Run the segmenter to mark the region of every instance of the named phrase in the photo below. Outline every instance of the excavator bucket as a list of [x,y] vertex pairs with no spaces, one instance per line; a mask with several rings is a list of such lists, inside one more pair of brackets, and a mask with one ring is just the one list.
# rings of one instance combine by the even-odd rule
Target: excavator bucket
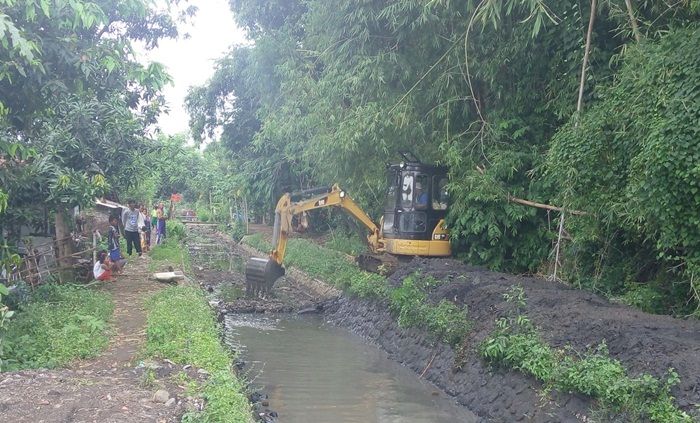
[[248,260],[245,267],[246,285],[246,297],[266,297],[271,291],[275,281],[285,274],[285,269],[275,261],[267,258],[261,258],[253,257]]

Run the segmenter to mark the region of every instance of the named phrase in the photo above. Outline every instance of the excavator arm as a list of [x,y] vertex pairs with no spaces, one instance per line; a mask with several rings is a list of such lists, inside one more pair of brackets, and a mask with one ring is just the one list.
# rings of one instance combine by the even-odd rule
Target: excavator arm
[[384,247],[379,228],[351,197],[336,184],[328,192],[298,201],[293,201],[293,196],[289,193],[284,194],[279,200],[276,207],[272,241],[273,249],[268,258],[251,258],[246,265],[246,295],[264,295],[269,293],[275,281],[284,274],[283,262],[289,234],[292,230],[292,218],[308,211],[328,207],[340,207],[363,224],[369,231],[367,238],[368,244],[373,253],[383,253]]
[[367,236],[368,245],[373,252],[381,252],[383,247],[380,241],[380,230],[372,220],[357,204],[351,197],[336,184],[327,193],[296,202],[292,202],[292,195],[288,193],[283,195],[278,202],[275,211],[275,222],[273,232],[273,249],[270,255],[270,259],[274,260],[277,264],[282,265],[285,253],[289,233],[292,231],[292,220],[294,216],[301,215],[305,212],[326,207],[340,207],[364,225],[370,232]]

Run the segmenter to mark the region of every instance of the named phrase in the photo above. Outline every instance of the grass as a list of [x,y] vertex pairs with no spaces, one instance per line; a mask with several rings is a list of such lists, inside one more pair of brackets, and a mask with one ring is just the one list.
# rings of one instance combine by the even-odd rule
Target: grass
[[[343,253],[319,246],[308,240],[296,238],[288,241],[285,260],[285,265],[296,267],[313,277],[327,281],[354,295],[364,298],[371,298],[389,301],[391,310],[397,317],[399,325],[406,327],[420,327],[426,329],[440,340],[454,346],[459,344],[471,327],[466,311],[449,301],[444,300],[436,304],[431,303],[427,297],[427,291],[441,282],[436,280],[415,275],[404,280],[401,287],[395,288],[390,287],[385,278],[380,275],[363,271],[353,263],[349,262]],[[244,237],[243,242],[261,251],[269,251],[271,247],[260,234]]]
[[165,242],[152,248],[150,253],[151,261],[149,264],[149,271],[153,272],[165,266],[171,266],[175,269],[180,269],[186,272],[191,271],[191,263],[189,253],[176,238],[167,238]]
[[246,235],[240,241],[262,252],[269,252],[272,248],[271,244],[265,240],[262,233],[254,233],[256,234]]
[[563,392],[575,392],[597,399],[604,414],[613,415],[615,420],[647,421],[669,423],[690,423],[692,418],[676,407],[669,389],[680,381],[676,372],[670,369],[665,380],[661,381],[647,374],[632,378],[620,362],[610,357],[604,343],[582,354],[574,354],[561,350],[555,350],[543,341],[538,331],[523,312],[525,303],[523,287],[514,286],[504,296],[513,307],[506,316],[497,320],[497,329],[479,347],[480,355],[492,363],[518,370],[544,383],[547,389],[556,389]]
[[85,288],[69,285],[49,285],[39,287],[27,303],[8,321],[3,343],[4,347],[2,360],[3,370],[15,370],[33,368],[52,368],[64,366],[76,359],[80,359],[94,357],[104,350],[108,344],[109,330],[108,322],[113,312],[113,302],[108,294]]
[[189,387],[196,394],[206,399],[206,405],[203,411],[187,413],[183,418],[183,422],[218,422],[227,423],[252,422],[252,417],[250,405],[244,391],[245,387],[234,373],[231,365],[233,358],[230,352],[220,341],[217,323],[204,295],[198,288],[189,286],[169,287],[155,295],[147,301],[148,314],[145,353],[150,356],[169,360],[181,364],[189,364],[207,371],[210,375],[209,380],[203,384]]
[[329,238],[325,243],[324,247],[350,255],[354,256],[367,251],[366,243],[362,241],[358,235],[354,233],[348,235],[338,231],[332,231]]

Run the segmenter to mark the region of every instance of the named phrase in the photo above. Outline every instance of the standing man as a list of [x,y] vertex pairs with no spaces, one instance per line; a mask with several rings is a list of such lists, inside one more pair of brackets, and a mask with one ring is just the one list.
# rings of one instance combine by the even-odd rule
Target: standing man
[[142,256],[142,251],[140,243],[140,238],[139,231],[140,227],[139,225],[143,220],[140,212],[136,207],[134,200],[128,200],[128,209],[122,212],[122,221],[124,228],[125,238],[127,245],[127,253],[130,257],[132,253],[132,246],[134,246],[139,256]]

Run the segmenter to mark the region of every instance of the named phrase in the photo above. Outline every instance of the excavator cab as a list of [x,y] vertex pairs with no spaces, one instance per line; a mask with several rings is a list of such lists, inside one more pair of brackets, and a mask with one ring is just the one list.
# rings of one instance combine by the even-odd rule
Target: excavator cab
[[[445,167],[424,164],[417,160],[408,160],[387,166],[388,187],[381,228],[385,252],[400,256],[451,256],[451,251],[448,232],[445,227],[445,218],[449,204],[447,171]],[[410,156],[405,158],[415,158]]]

